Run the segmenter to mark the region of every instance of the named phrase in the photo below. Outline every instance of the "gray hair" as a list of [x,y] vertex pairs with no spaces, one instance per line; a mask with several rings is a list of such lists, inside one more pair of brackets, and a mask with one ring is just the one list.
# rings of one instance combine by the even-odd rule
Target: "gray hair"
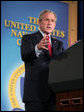
[[39,21],[42,21],[43,17],[43,14],[48,13],[53,13],[56,19],[57,22],[57,17],[55,13],[53,11],[46,9],[42,11],[39,16]]

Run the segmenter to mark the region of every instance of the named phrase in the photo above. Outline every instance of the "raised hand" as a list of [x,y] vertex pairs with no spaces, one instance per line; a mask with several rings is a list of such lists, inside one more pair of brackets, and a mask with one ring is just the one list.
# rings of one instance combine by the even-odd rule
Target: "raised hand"
[[46,37],[46,34],[44,34],[44,36],[42,40],[37,44],[37,48],[40,50],[43,49],[48,50],[48,47],[47,47],[49,43],[49,41]]

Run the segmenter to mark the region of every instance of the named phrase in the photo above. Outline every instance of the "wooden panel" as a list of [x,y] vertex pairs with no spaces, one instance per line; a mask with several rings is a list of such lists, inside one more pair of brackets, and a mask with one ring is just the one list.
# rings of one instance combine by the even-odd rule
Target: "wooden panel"
[[78,4],[77,6],[78,2],[79,1],[61,1],[59,2],[67,3],[69,6],[69,21],[68,34],[68,47],[75,43],[76,43],[77,39],[77,22],[78,10],[77,12]]
[[56,107],[57,111],[82,111],[83,109],[83,91],[81,90],[74,90],[76,91],[71,91],[67,92],[59,93],[56,94],[56,105],[57,109]]
[[73,45],[77,40],[77,14],[78,16],[77,11],[77,1],[73,1],[75,2],[70,2],[69,5],[69,23],[68,36],[68,41],[70,47],[72,43]]

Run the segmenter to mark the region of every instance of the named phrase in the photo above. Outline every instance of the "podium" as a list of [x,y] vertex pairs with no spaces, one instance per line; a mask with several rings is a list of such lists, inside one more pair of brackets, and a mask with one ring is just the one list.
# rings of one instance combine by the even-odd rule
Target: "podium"
[[[82,40],[78,42],[69,48],[67,49],[53,60],[51,62],[49,68],[50,68],[49,71],[49,78],[48,82],[51,88],[56,94],[56,101],[57,109],[58,111],[62,110],[66,111],[64,110],[80,110],[78,111],[82,110],[83,106],[82,104],[83,100],[83,90],[82,92],[83,88],[83,42]],[[75,100],[73,102],[75,103],[72,103],[72,101],[73,97]]]

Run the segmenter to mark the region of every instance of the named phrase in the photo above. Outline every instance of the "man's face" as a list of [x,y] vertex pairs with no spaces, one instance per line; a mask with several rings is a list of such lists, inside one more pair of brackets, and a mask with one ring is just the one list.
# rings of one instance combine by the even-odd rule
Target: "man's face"
[[43,16],[42,21],[39,21],[38,23],[40,28],[42,32],[50,34],[48,33],[51,33],[53,31],[56,25],[56,19],[53,13],[45,13]]

